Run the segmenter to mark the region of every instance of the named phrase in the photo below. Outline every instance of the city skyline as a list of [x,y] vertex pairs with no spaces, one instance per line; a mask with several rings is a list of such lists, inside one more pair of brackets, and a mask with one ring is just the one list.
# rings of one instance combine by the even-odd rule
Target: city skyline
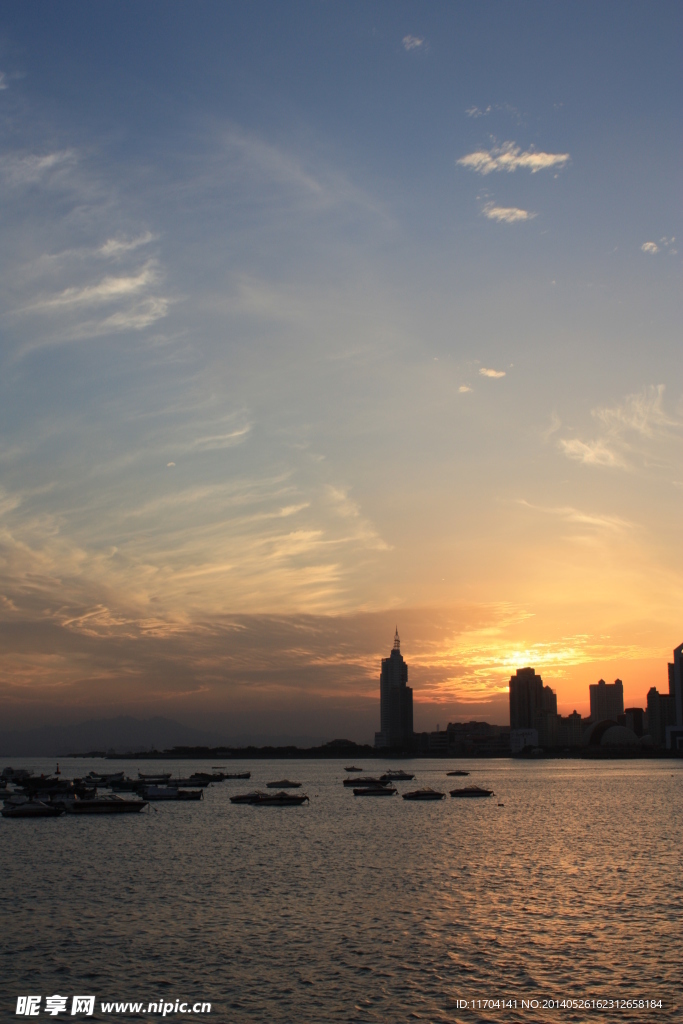
[[7,729],[125,714],[154,715],[251,734],[371,737],[376,730],[377,666],[397,621],[410,664],[416,732],[466,717],[505,722],[510,675],[534,664],[558,696],[558,712],[588,714],[588,685],[622,678],[625,705],[642,705],[651,686],[666,691],[666,661],[681,636],[681,466],[683,462],[679,184],[680,4],[420,5],[216,4],[48,3],[6,5],[0,20],[0,193],[6,214],[0,245],[0,707]]

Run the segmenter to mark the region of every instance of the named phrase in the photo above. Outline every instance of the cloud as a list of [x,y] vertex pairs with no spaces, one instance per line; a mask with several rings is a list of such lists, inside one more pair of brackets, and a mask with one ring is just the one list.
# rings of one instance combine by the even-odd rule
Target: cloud
[[404,37],[402,41],[405,50],[408,52],[415,49],[418,49],[424,46],[425,42],[424,38],[415,36],[409,34]]
[[676,239],[674,235],[670,238],[664,236],[659,240],[659,244],[653,241],[644,242],[641,246],[641,252],[651,255],[655,255],[663,249],[666,250],[668,255],[677,255],[678,250],[673,247]]
[[121,239],[113,238],[109,239],[101,246],[97,250],[97,254],[105,258],[118,256],[135,250],[141,246],[148,244],[155,239],[151,232],[147,231],[136,238],[130,239]]
[[490,202],[483,207],[484,215],[489,219],[506,223],[513,223],[533,219],[536,215],[535,213],[522,209],[514,207],[499,207]]
[[621,517],[584,512],[571,506],[549,507],[536,505],[521,498],[518,503],[531,510],[558,517],[569,523],[583,526],[587,526],[616,533],[622,533],[633,528],[633,523]]
[[240,428],[229,433],[197,438],[190,446],[192,450],[199,451],[205,451],[218,450],[234,446],[242,443],[250,432],[252,425],[248,424]]
[[610,448],[604,440],[598,440],[590,442],[583,442],[578,439],[560,439],[559,444],[564,453],[568,457],[589,465],[616,467],[623,467],[627,464],[619,455]]
[[111,302],[120,298],[132,295],[143,290],[158,279],[155,261],[149,261],[137,274],[126,276],[107,276],[96,284],[83,287],[70,287],[51,297],[39,300],[24,308],[22,312],[48,312],[60,309],[87,307],[92,305]]
[[669,415],[663,407],[665,385],[651,386],[639,393],[628,395],[619,403],[610,407],[598,407],[591,412],[602,428],[600,436],[587,442],[576,438],[559,440],[560,449],[568,457],[589,465],[633,469],[635,459],[652,465],[659,464],[668,465],[671,460],[677,462],[680,458],[680,451],[673,452],[668,456],[665,448],[672,443],[680,448],[680,442],[683,437],[683,421]]
[[468,385],[461,385],[458,390],[459,390],[459,393],[467,393],[472,391],[472,388]]
[[492,105],[488,105],[485,109],[481,109],[476,106],[472,106],[465,111],[467,117],[477,118],[488,115],[493,109]]
[[482,367],[479,371],[480,375],[490,378],[501,378],[506,376],[506,371],[498,371],[493,369]]
[[529,169],[532,174],[545,169],[564,166],[570,159],[570,154],[553,154],[531,150],[523,152],[514,142],[505,142],[500,147],[495,147],[489,151],[476,151],[457,160],[457,165],[471,169],[485,176],[494,171],[503,171],[512,172],[520,168]]
[[0,91],[4,90],[9,88],[8,84],[6,80],[6,75],[4,72],[0,72]]
[[0,172],[10,184],[17,186],[36,183],[48,172],[75,163],[75,153],[71,150],[64,150],[47,154],[42,156],[32,155],[20,157],[13,155],[0,158]]

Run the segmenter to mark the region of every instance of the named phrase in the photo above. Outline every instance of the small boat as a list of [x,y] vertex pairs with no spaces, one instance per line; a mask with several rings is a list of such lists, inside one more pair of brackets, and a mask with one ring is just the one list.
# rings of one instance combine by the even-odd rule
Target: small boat
[[[144,774],[138,771],[138,775],[140,779],[150,782],[164,781],[171,778],[171,772],[167,773]],[[123,771],[120,776],[123,777]]]
[[380,781],[408,781],[414,779],[414,775],[401,770],[391,770],[380,776]]
[[118,813],[133,813],[141,811],[147,805],[147,801],[139,800],[125,800],[115,795],[85,799],[73,799],[62,801],[56,804],[69,814],[95,814]]
[[469,786],[463,788],[451,790],[450,797],[463,798],[471,798],[490,797],[494,792],[477,786]]
[[7,818],[25,818],[48,817],[56,817],[64,813],[64,807],[46,804],[37,800],[32,800],[19,803],[7,802],[0,813]]
[[366,777],[362,778],[349,778],[343,780],[343,786],[346,787],[369,786],[381,787],[387,785],[389,781],[377,778]]
[[455,771],[446,772],[447,776],[458,776],[462,777],[465,776],[469,776],[469,771],[461,770],[453,770]]
[[262,797],[266,797],[269,795],[260,791],[252,791],[254,792],[240,794],[230,797],[230,802],[234,804],[250,804],[258,802]]
[[239,773],[227,773],[223,775],[223,778],[227,780],[237,780],[250,779],[251,775],[251,771],[246,771]]
[[393,796],[397,791],[394,787],[386,785],[380,785],[378,786],[362,786],[353,790],[355,796]]
[[350,773],[355,772],[362,772],[363,770],[364,769],[354,766],[347,766],[349,767],[345,767],[345,771]]
[[252,801],[253,805],[260,806],[281,806],[300,805],[305,802],[309,802],[308,796],[304,794],[294,794],[283,792],[279,792],[274,794],[261,794],[258,799]]
[[267,783],[266,786],[267,789],[278,789],[282,790],[289,789],[296,789],[300,788],[302,784],[299,782],[294,782],[286,779],[278,781]]
[[143,788],[143,795],[147,800],[154,801],[167,800],[171,801],[192,800],[201,800],[203,797],[203,789],[191,790],[180,789],[176,786],[162,786],[148,785]]
[[219,782],[223,781],[227,776],[223,773],[217,773],[195,772],[190,777],[193,783],[206,783]]
[[444,799],[445,795],[428,787],[425,788],[409,792],[402,794],[404,800],[439,800]]

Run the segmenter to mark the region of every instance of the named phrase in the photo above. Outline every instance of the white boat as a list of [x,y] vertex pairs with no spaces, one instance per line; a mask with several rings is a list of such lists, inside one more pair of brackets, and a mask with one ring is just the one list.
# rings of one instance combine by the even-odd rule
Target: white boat
[[49,805],[37,800],[32,800],[19,803],[6,802],[1,813],[3,817],[10,818],[56,817],[64,813],[64,808],[60,806]]

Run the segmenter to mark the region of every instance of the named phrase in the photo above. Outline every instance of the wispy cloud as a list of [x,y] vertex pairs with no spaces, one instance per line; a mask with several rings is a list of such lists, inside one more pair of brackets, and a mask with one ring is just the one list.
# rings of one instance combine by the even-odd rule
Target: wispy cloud
[[458,388],[459,393],[467,393],[472,391],[472,388],[468,385],[462,385]]
[[659,246],[655,242],[649,241],[641,244],[641,249],[644,253],[653,255],[659,252]]
[[492,378],[501,378],[506,376],[506,371],[500,371],[493,369],[483,367],[479,369],[479,374],[485,377]]
[[570,506],[547,507],[534,504],[524,499],[519,499],[518,504],[535,511],[561,519],[569,523],[585,527],[586,526],[610,532],[622,533],[633,528],[633,523],[621,517],[594,513],[588,513]]
[[500,207],[490,202],[484,205],[483,210],[484,215],[489,219],[505,223],[513,223],[533,219],[537,214],[517,207]]
[[70,287],[56,295],[37,300],[24,308],[21,312],[51,312],[58,309],[85,307],[109,302],[138,293],[157,281],[158,274],[155,262],[150,260],[137,274],[125,276],[107,276],[96,284],[83,287]]
[[6,78],[5,72],[0,72],[0,90],[5,90],[9,88]]
[[251,430],[251,425],[248,424],[240,428],[227,433],[198,438],[190,445],[190,449],[196,451],[204,451],[219,450],[224,448],[233,447],[245,441]]
[[39,156],[34,154],[19,156],[15,154],[0,157],[0,173],[10,185],[19,185],[34,184],[49,172],[71,166],[76,163],[76,153],[72,150],[62,150]]
[[135,250],[142,246],[149,244],[155,237],[149,230],[137,237],[132,239],[110,238],[102,245],[97,250],[97,254],[105,258],[116,257]]
[[493,148],[489,151],[482,150],[471,153],[457,160],[457,164],[472,170],[483,175],[496,171],[514,172],[518,169],[527,169],[534,173],[554,167],[562,167],[570,160],[570,154],[555,154],[536,151],[532,149],[522,152],[520,147],[513,142],[506,142],[501,145]]
[[421,48],[424,46],[425,42],[424,38],[408,34],[404,37],[402,41],[405,50],[408,51]]
[[665,385],[646,387],[642,392],[626,396],[622,402],[610,407],[600,407],[593,410],[592,415],[602,427],[599,437],[586,441],[576,438],[563,438],[559,440],[559,447],[567,457],[589,465],[634,469],[634,460],[646,461],[651,464],[668,461],[662,447],[669,442],[679,443],[683,438],[683,421],[667,413],[663,405]]

